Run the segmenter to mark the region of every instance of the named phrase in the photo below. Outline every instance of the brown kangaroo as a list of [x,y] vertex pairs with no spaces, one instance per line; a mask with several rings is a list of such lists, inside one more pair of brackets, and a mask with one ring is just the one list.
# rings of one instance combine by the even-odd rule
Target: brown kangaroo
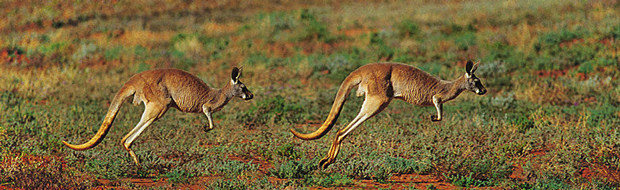
[[65,145],[74,150],[86,150],[96,146],[101,142],[108,132],[123,102],[133,94],[133,104],[138,105],[144,101],[145,109],[138,124],[126,135],[121,140],[124,147],[130,154],[137,165],[141,166],[135,154],[131,149],[132,142],[142,133],[144,129],[163,116],[170,107],[174,107],[183,112],[198,113],[204,113],[208,120],[208,127],[205,125],[203,130],[208,131],[214,128],[212,113],[219,111],[234,97],[240,97],[245,100],[253,99],[253,95],[239,79],[242,69],[233,67],[230,82],[220,89],[213,89],[206,85],[202,80],[195,76],[182,70],[172,69],[159,69],[142,72],[133,76],[121,88],[114,97],[104,120],[98,131],[92,139],[85,143],[80,145],[75,145],[62,141]]
[[466,73],[453,81],[447,81],[434,77],[427,73],[417,68],[403,64],[393,63],[381,63],[369,64],[361,67],[351,73],[345,78],[338,91],[330,112],[327,118],[320,128],[314,132],[307,134],[303,134],[291,129],[292,133],[299,138],[305,140],[312,140],[320,138],[326,134],[332,127],[335,123],[350,92],[354,87],[359,86],[357,92],[357,96],[366,96],[359,113],[345,128],[338,131],[336,136],[328,153],[319,163],[320,167],[325,168],[334,162],[338,154],[341,143],[346,136],[363,122],[381,112],[394,98],[403,100],[409,103],[421,106],[429,106],[434,105],[437,111],[437,116],[431,116],[432,121],[442,121],[442,104],[455,98],[463,91],[469,90],[481,95],[485,94],[486,90],[479,79],[473,74],[479,65],[469,60],[466,65]]

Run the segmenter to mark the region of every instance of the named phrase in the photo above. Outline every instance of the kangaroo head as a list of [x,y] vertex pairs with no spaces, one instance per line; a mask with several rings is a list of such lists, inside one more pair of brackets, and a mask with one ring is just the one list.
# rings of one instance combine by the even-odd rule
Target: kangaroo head
[[234,67],[231,74],[232,94],[245,100],[249,100],[253,98],[253,95],[247,88],[239,79],[239,78],[241,74],[242,68],[240,68]]
[[465,73],[467,80],[467,89],[472,91],[479,95],[483,95],[487,92],[486,88],[483,86],[480,80],[474,73],[478,67],[479,63],[474,64],[471,60],[469,60],[466,65],[466,75]]

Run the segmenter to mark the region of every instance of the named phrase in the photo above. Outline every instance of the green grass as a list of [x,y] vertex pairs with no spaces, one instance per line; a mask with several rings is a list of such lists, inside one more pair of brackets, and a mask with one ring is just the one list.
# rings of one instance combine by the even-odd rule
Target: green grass
[[[0,186],[22,188],[91,189],[108,180],[113,188],[144,188],[129,179],[144,178],[166,183],[155,188],[172,188],[193,185],[208,189],[283,189],[289,187],[415,188],[416,183],[396,183],[391,179],[403,175],[426,175],[458,187],[493,187],[510,189],[613,189],[620,186],[620,131],[620,102],[618,40],[620,36],[619,3],[612,1],[590,2],[545,1],[509,2],[484,0],[472,2],[413,2],[405,2],[307,1],[301,2],[241,1],[236,3],[166,2],[120,2],[104,4],[80,2],[33,2],[9,1],[1,3],[5,14],[0,15],[0,125]],[[402,62],[419,68],[443,79],[453,79],[462,74],[464,61],[482,61],[477,73],[489,91],[485,97],[466,92],[444,106],[444,121],[435,123],[428,118],[436,112],[433,107],[418,107],[396,100],[385,110],[352,132],[344,142],[337,160],[325,170],[318,170],[318,161],[327,153],[336,129],[344,128],[357,114],[363,99],[351,94],[332,132],[319,140],[305,141],[294,138],[288,129],[310,132],[327,117],[340,83],[352,71],[365,64],[376,62]],[[207,121],[202,114],[187,114],[173,109],[147,129],[135,142],[133,148],[143,164],[137,168],[118,141],[136,125],[144,108],[125,102],[109,133],[101,144],[86,151],[72,151],[60,142],[82,143],[91,138],[101,124],[112,97],[127,79],[140,71],[166,67],[182,69],[195,74],[209,85],[218,88],[228,83],[232,66],[244,66],[242,80],[256,96],[252,101],[233,100],[221,111],[214,114],[216,128],[208,133],[201,130]],[[439,185],[429,184],[427,189],[436,189]]]

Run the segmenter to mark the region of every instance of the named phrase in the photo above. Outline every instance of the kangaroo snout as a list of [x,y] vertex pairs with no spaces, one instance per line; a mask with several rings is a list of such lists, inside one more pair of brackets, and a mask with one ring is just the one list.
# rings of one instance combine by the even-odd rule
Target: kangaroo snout
[[488,91],[485,89],[476,89],[476,93],[479,95],[483,95]]
[[248,92],[244,94],[243,95],[242,99],[247,100],[251,100],[253,98],[253,94],[250,92]]

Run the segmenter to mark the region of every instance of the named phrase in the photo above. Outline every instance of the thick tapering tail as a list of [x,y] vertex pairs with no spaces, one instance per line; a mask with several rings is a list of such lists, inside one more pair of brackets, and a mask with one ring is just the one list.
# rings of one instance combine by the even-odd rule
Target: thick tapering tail
[[83,144],[77,145],[70,144],[66,141],[62,141],[66,146],[72,149],[77,150],[86,150],[96,146],[102,141],[108,132],[122,104],[127,98],[135,93],[135,91],[124,85],[114,97],[112,101],[109,109],[102,124],[99,129],[97,133],[87,142]]
[[297,137],[304,140],[312,140],[320,138],[329,132],[337,120],[345,102],[351,90],[360,83],[361,80],[357,77],[353,75],[349,75],[343,82],[340,87],[338,91],[335,99],[329,114],[327,118],[319,129],[311,133],[307,134],[300,133],[293,129],[289,130]]

